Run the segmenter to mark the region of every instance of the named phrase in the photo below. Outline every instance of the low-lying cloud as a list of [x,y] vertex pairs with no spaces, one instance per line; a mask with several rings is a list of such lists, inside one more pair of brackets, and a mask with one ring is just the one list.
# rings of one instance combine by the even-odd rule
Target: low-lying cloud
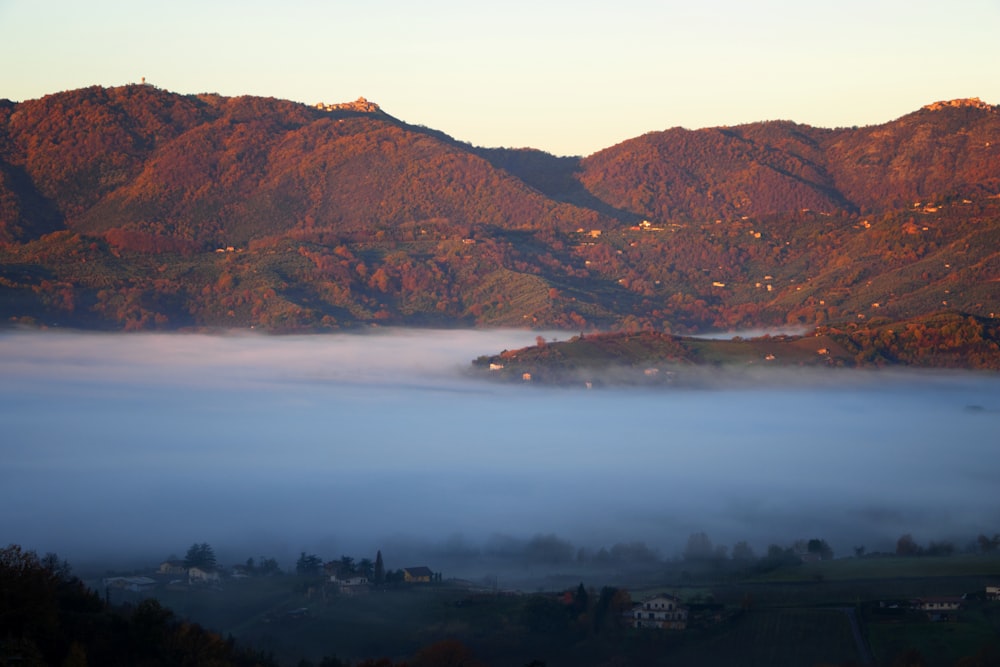
[[72,561],[160,559],[181,553],[193,542],[210,542],[225,563],[272,555],[289,568],[302,550],[332,559],[344,554],[371,558],[376,549],[395,549],[398,558],[465,553],[469,562],[514,547],[555,554],[564,544],[591,550],[640,542],[664,557],[679,553],[691,532],[706,531],[718,545],[747,540],[761,552],[769,543],[816,537],[826,539],[840,555],[863,543],[871,550],[891,548],[902,532],[923,539],[966,539],[1000,530],[1000,508],[994,501],[1000,462],[994,443],[1000,416],[1000,378],[971,374],[827,374],[816,384],[793,372],[794,383],[748,383],[706,390],[653,389],[568,390],[497,384],[469,376],[469,362],[476,356],[532,344],[536,331],[389,331],[305,337],[8,333],[0,337],[0,541],[58,553]]

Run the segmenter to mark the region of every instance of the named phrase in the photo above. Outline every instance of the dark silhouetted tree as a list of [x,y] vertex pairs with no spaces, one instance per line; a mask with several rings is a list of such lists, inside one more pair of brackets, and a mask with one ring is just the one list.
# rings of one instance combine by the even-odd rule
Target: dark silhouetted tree
[[991,538],[981,533],[977,538],[977,542],[979,549],[982,553],[991,553],[996,551],[1000,545],[1000,534],[996,534]]
[[812,553],[819,554],[822,560],[828,560],[833,558],[833,551],[829,544],[823,539],[813,538],[808,541],[807,546],[807,552]]
[[911,534],[904,534],[898,539],[896,549],[897,555],[904,556],[916,556],[922,554],[922,549],[915,541]]
[[296,563],[296,573],[300,575],[309,576],[317,575],[321,573],[323,566],[323,561],[319,556],[311,554],[307,555],[305,552],[301,552],[300,557]]
[[713,545],[706,532],[696,532],[689,536],[687,544],[683,553],[684,560],[702,560],[711,558],[714,553]]
[[747,562],[755,559],[755,555],[753,550],[747,541],[738,541],[732,548],[731,558],[735,561]]
[[196,567],[206,570],[214,570],[217,566],[215,554],[211,546],[207,543],[196,543],[191,545],[187,552],[184,560],[184,564],[186,568]]
[[380,550],[378,550],[376,556],[374,567],[374,580],[376,584],[380,584],[385,583],[386,577],[385,569],[382,555]]

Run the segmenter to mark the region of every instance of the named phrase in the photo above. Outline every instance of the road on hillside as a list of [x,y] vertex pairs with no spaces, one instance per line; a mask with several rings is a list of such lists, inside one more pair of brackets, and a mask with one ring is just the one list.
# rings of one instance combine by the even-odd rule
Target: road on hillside
[[851,607],[839,608],[846,614],[850,622],[857,649],[859,660],[861,665],[874,665],[874,660],[872,655],[861,631],[857,614],[855,609]]

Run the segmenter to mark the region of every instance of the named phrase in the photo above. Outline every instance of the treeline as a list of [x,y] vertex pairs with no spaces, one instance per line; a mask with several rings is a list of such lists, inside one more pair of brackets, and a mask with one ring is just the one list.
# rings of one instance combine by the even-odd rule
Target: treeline
[[71,573],[69,565],[51,553],[42,557],[15,544],[0,549],[0,663],[37,666],[54,665],[81,667],[88,665],[125,665],[148,666],[203,665],[245,667],[270,667],[277,664],[268,656],[236,646],[234,642],[177,617],[154,599],[146,599],[135,605],[112,607]]
[[[899,556],[913,557],[918,556],[949,556],[957,552],[989,554],[994,554],[1000,551],[1000,534],[995,534],[991,537],[985,534],[979,534],[976,539],[965,545],[957,546],[954,542],[947,540],[931,540],[925,545],[920,544],[912,534],[908,533],[903,535],[897,540],[895,554]],[[860,556],[864,555],[864,547],[856,549],[856,555]]]
[[966,368],[990,370],[1000,370],[1000,320],[953,313],[944,313],[914,320],[865,326],[853,325],[844,329],[818,328],[815,335],[828,335],[853,353],[855,363],[860,366],[874,365],[879,366],[897,364],[918,367],[951,368]]
[[[0,550],[0,665],[83,667],[90,665],[129,665],[137,667],[192,665],[211,667],[278,667],[279,663],[270,654],[241,647],[232,638],[226,638],[182,618],[153,598],[146,598],[135,604],[112,606],[72,574],[70,565],[53,553],[40,557],[34,552],[12,544]],[[468,666],[483,665],[464,644],[452,639],[431,644],[417,651],[410,660],[394,661],[384,658],[374,658],[352,663],[333,657],[323,658],[316,667],[426,667],[463,664]],[[211,550],[197,544],[201,564],[205,565]],[[299,667],[312,667],[314,663],[304,659],[298,662]]]

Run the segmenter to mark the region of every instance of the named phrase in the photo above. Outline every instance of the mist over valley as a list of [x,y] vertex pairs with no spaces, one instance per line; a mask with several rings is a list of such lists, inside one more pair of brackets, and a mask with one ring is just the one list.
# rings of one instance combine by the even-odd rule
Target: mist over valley
[[706,389],[586,389],[488,383],[470,372],[470,360],[483,353],[528,345],[537,332],[387,330],[361,335],[292,336],[163,334],[123,335],[9,331],[0,335],[0,420],[4,425],[0,471],[0,530],[5,542],[62,555],[82,567],[147,564],[181,554],[193,542],[211,542],[223,565],[265,555],[289,569],[301,552],[372,557],[379,548],[396,568],[424,562],[449,576],[483,576],[498,571],[527,580],[574,570],[581,555],[639,542],[663,559],[679,557],[691,533],[705,532],[717,546],[747,540],[759,555],[771,545],[821,537],[842,557],[864,544],[868,551],[893,550],[900,534],[965,544],[1000,524],[994,484],[1000,469],[995,438],[1000,412],[1000,379],[969,372],[862,371],[841,369],[777,370],[757,383],[727,385],[723,376]]

